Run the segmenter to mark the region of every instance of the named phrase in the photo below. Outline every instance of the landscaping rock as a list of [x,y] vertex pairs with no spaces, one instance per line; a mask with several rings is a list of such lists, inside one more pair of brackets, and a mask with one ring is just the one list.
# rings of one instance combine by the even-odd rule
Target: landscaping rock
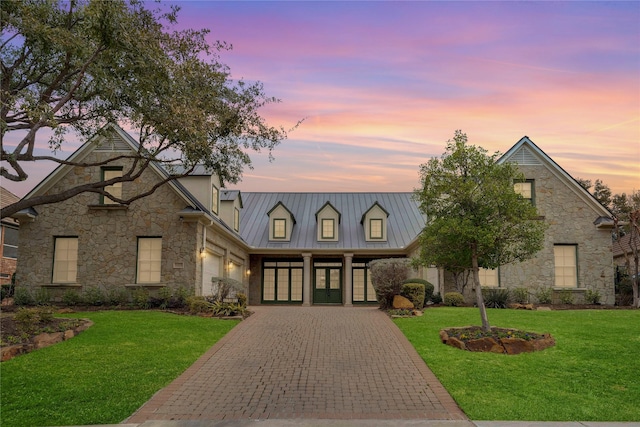
[[486,337],[468,341],[466,344],[466,348],[470,351],[479,352],[489,352],[502,354],[506,351],[497,341],[490,337]]
[[400,295],[395,295],[393,301],[393,308],[396,309],[414,309],[414,304],[408,299]]
[[535,351],[533,345],[533,341],[528,341],[521,338],[502,338],[501,342],[507,354],[513,355],[518,354],[525,352],[531,352]]
[[545,334],[543,339],[535,340],[533,343],[533,347],[535,351],[538,351],[543,350],[547,348],[555,346],[556,343],[554,338],[550,335],[549,334]]
[[43,333],[38,335],[33,338],[33,344],[35,349],[38,349],[46,347],[62,341],[64,340],[64,332],[57,332],[55,333]]

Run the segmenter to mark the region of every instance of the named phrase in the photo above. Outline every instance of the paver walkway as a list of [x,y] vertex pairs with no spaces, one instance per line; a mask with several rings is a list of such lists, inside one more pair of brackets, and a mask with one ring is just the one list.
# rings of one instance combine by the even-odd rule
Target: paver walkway
[[160,391],[125,422],[140,423],[150,420],[230,420],[253,419],[404,419],[468,420],[463,413],[399,330],[384,313],[375,308],[363,307],[284,307],[260,306],[251,308],[255,313],[237,326],[170,385]]

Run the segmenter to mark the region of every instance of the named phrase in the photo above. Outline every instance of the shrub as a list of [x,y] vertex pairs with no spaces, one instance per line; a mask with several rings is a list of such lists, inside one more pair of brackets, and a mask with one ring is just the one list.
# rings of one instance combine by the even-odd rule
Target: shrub
[[523,287],[519,287],[511,289],[511,296],[514,302],[521,304],[525,304],[529,302],[529,294],[528,289],[527,289]]
[[434,293],[431,298],[431,302],[434,304],[439,304],[443,302],[443,300],[441,295],[438,291],[437,293]]
[[101,306],[105,304],[107,299],[103,291],[98,287],[89,287],[84,291],[83,298],[84,302],[88,305],[95,306]]
[[204,296],[190,296],[186,299],[186,303],[191,313],[194,314],[210,312],[212,308],[212,304],[207,301]]
[[128,304],[129,300],[129,296],[126,289],[123,287],[118,287],[107,290],[106,295],[106,301],[108,305],[116,306]]
[[40,307],[38,308],[21,308],[15,313],[14,320],[21,332],[29,334],[33,333],[39,329],[40,323],[50,322],[53,318],[53,312],[49,309]]
[[34,305],[34,299],[29,289],[25,287],[20,286],[15,289],[14,296],[14,304],[19,306]]
[[506,308],[508,303],[509,295],[509,290],[505,288],[500,289],[482,289],[483,297],[486,307],[491,308]]
[[419,283],[424,285],[425,292],[425,296],[423,304],[423,307],[427,305],[428,302],[432,300],[433,295],[434,291],[435,288],[433,284],[432,284],[426,280],[419,278],[412,278],[405,280],[404,284],[411,283]]
[[235,316],[240,315],[244,317],[247,311],[246,308],[238,303],[233,303],[217,301],[211,305],[211,309],[214,316],[224,316],[222,317],[231,316]]
[[151,308],[152,304],[150,300],[150,294],[148,290],[142,287],[138,287],[133,291],[132,296],[132,302],[135,307],[142,309],[147,309]]
[[0,300],[11,297],[14,295],[15,288],[15,284],[13,283],[8,283],[10,284],[5,284],[1,285],[0,292]]
[[34,297],[34,301],[36,305],[45,306],[45,305],[49,305],[51,301],[51,295],[48,289],[43,287],[40,287],[40,288],[36,290]]
[[552,302],[552,289],[548,287],[538,287],[535,292],[534,295],[537,300],[539,304],[551,304]]
[[239,292],[238,294],[237,292],[238,304],[246,308],[248,299],[246,294],[241,292]]
[[213,301],[223,301],[230,297],[234,297],[240,292],[244,292],[244,287],[242,283],[234,279],[222,277],[212,277],[212,283],[217,286],[217,293],[212,297]]
[[392,307],[394,295],[400,295],[403,282],[408,278],[410,267],[410,260],[403,258],[391,258],[389,259],[382,259],[371,261],[369,264],[371,275],[372,284],[376,292],[377,300],[379,301],[381,309],[387,309]]
[[186,305],[186,301],[190,294],[186,287],[180,286],[175,291],[174,295],[176,306],[177,307],[185,307]]
[[82,299],[79,293],[76,291],[72,289],[68,289],[63,293],[62,298],[62,303],[66,306],[70,306],[70,307],[78,305],[81,303]]
[[425,295],[425,288],[424,284],[420,283],[406,283],[402,286],[401,295],[405,297],[411,301],[416,309],[420,310],[424,307]]
[[458,292],[449,292],[444,294],[444,304],[448,306],[462,306],[464,303],[464,298],[462,294]]
[[574,303],[574,296],[572,292],[568,290],[561,290],[559,294],[560,303],[570,305]]
[[600,304],[601,296],[601,295],[598,290],[595,290],[587,289],[585,293],[585,302],[588,304]]

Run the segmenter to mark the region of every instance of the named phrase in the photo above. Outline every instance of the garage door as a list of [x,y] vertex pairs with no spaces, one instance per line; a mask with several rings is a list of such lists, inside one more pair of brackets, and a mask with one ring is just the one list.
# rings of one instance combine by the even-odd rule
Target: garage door
[[216,255],[210,252],[207,252],[203,265],[202,291],[203,296],[212,296],[217,289],[214,289],[211,280],[212,277],[220,277],[220,266],[222,261],[222,257]]

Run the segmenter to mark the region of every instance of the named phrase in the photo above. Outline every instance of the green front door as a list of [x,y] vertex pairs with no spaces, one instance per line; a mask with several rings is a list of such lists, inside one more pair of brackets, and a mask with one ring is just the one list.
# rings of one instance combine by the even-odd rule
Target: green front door
[[319,263],[314,266],[314,298],[313,302],[316,304],[342,304],[342,271],[340,263]]

